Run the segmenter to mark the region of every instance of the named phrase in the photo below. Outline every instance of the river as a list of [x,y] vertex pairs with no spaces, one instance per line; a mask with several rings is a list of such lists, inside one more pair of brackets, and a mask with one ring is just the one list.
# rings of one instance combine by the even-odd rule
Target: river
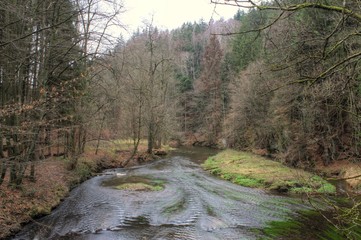
[[[295,214],[295,210],[305,207],[293,199],[282,196],[273,195],[260,190],[239,186],[212,176],[201,169],[200,165],[207,157],[215,152],[197,148],[187,148],[176,152],[164,159],[156,161],[146,165],[125,169],[107,170],[105,174],[88,180],[73,190],[68,198],[50,214],[26,226],[14,239],[123,239],[127,240],[166,239],[198,239],[202,240],[223,239],[258,239],[261,233],[253,230],[265,227],[267,222],[277,220],[284,220]],[[111,186],[113,184],[137,180],[142,181],[158,181],[164,183],[164,189],[160,191],[138,191],[118,190]]]

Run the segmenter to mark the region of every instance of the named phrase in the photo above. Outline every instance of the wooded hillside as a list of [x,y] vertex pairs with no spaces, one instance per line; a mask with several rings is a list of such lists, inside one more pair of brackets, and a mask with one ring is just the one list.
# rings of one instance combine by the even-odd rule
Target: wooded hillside
[[[118,121],[128,121],[131,131],[121,137],[141,138],[147,136],[159,140],[178,139],[195,145],[226,147],[252,150],[284,160],[289,165],[311,168],[317,163],[329,164],[338,160],[347,159],[351,161],[359,161],[360,153],[359,88],[359,59],[360,54],[358,4],[348,2],[344,5],[338,1],[306,1],[275,1],[259,6],[249,0],[248,11],[235,13],[234,18],[226,21],[187,23],[169,33],[146,26],[129,40],[115,50],[115,57],[106,59],[125,71],[126,62],[134,68],[126,73],[128,81],[131,75],[131,86],[135,86],[135,81],[144,81],[142,90],[137,87],[118,95],[122,103],[129,103],[130,94],[139,93],[137,98],[131,101],[134,106],[138,106],[127,113],[119,108],[120,113]],[[149,103],[153,102],[153,96],[149,99],[142,91],[164,95],[163,102],[152,106],[146,106],[142,101]],[[151,81],[166,81],[170,91],[164,92],[163,86]],[[158,68],[159,63],[168,65],[167,70]],[[150,39],[148,35],[155,33],[160,37]],[[159,51],[160,56],[156,62],[153,55]],[[115,79],[121,82],[126,78],[119,75]],[[124,52],[132,53],[132,58],[124,56]],[[248,1],[233,1],[242,4]],[[139,109],[135,118],[134,109]],[[120,124],[120,130],[126,124]],[[110,122],[115,121],[106,117]],[[155,124],[153,130],[151,122]]]
[[[82,0],[10,0],[0,2],[0,155],[0,185],[6,174],[10,174],[10,184],[20,185],[26,172],[34,180],[35,162],[45,159],[50,156],[57,156],[64,155],[73,161],[72,165],[76,165],[77,156],[83,152],[86,139],[86,116],[83,112],[85,97],[88,90],[87,85],[92,76],[89,69],[100,49],[105,47],[103,39],[106,35],[107,26],[112,22],[122,6],[114,5],[112,10],[103,11],[99,6],[100,1]],[[99,25],[94,27],[94,21]]]
[[147,138],[149,154],[163,143],[173,140],[196,145],[254,150],[282,160],[290,165],[311,168],[317,163],[328,164],[340,160],[360,161],[360,66],[360,3],[353,1],[300,1],[296,0],[272,1],[259,5],[252,1],[217,1],[217,4],[242,5],[247,11],[237,11],[233,19],[217,21],[185,23],[180,27],[171,31],[159,30],[150,20],[129,39],[112,43],[106,30],[109,25],[119,24],[115,19],[123,6],[114,4],[102,12],[100,1],[78,0],[15,1],[11,0],[0,4],[0,125],[0,183],[6,174],[10,173],[11,183],[20,184],[27,169],[31,168],[30,175],[34,177],[34,162],[50,156],[66,155],[76,163],[77,156],[83,152],[86,143],[101,139],[133,139],[135,154],[141,139]]

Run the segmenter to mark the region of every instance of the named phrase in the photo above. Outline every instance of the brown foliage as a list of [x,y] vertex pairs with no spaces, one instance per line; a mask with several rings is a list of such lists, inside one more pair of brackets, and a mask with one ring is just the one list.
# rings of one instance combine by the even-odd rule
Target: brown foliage
[[215,144],[220,136],[221,134],[221,128],[223,119],[222,100],[222,85],[221,74],[220,74],[223,55],[219,42],[216,36],[212,36],[210,39],[203,56],[201,77],[194,82],[194,95],[195,103],[193,111],[198,114],[191,120],[193,121],[192,125],[196,127],[197,131],[201,134],[205,136],[205,140],[210,144]]
[[[359,66],[347,56],[357,56],[357,42],[353,32],[358,24],[351,20],[345,19],[338,15],[315,10],[310,10],[291,14],[284,13],[282,18],[278,19],[269,26],[263,36],[265,52],[261,60],[252,63],[234,79],[230,87],[231,95],[231,106],[230,113],[227,118],[224,131],[230,146],[241,148],[267,149],[268,154],[281,158],[289,165],[305,167],[313,167],[320,162],[325,166],[341,159],[357,160],[361,159],[359,141],[360,126],[359,115],[360,110],[359,91]],[[300,17],[309,24],[300,23]]]

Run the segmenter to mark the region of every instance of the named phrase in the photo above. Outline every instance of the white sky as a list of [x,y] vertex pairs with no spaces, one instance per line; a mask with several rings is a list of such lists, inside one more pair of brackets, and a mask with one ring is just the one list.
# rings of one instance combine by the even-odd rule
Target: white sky
[[153,22],[155,26],[164,29],[174,29],[181,26],[185,22],[197,22],[201,19],[208,23],[212,16],[215,21],[223,17],[225,20],[233,17],[237,11],[237,7],[217,5],[215,10],[215,5],[210,3],[210,0],[123,0],[126,11],[120,18],[120,19],[127,29],[130,34],[136,30],[138,26],[142,26],[145,19],[146,20],[150,20],[153,14]]

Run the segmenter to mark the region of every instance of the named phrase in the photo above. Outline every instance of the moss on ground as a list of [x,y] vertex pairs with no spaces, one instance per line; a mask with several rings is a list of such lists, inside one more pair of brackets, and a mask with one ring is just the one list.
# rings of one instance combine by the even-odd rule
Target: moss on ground
[[165,183],[163,180],[159,179],[152,179],[136,177],[134,178],[116,178],[103,182],[103,186],[110,186],[114,188],[119,190],[138,191],[160,191],[164,190],[165,186],[164,187]]
[[268,223],[267,227],[260,229],[254,229],[255,232],[261,235],[260,239],[266,240],[277,239],[291,240],[298,239],[311,239],[332,240],[355,239],[361,239],[361,227],[353,226],[351,230],[350,225],[341,227],[331,224],[329,220],[333,219],[326,219],[324,215],[322,215],[315,211],[309,210],[300,212],[298,216],[294,218],[283,221],[273,221]]
[[139,191],[161,191],[165,188],[164,187],[160,185],[156,185],[154,186],[149,184],[143,183],[126,183],[119,185],[115,187],[116,189],[121,190]]
[[282,163],[270,160],[254,154],[232,150],[225,150],[212,157],[208,158],[202,166],[211,173],[231,182],[248,187],[260,188],[282,192],[301,194],[307,193],[308,194],[331,194],[336,192],[335,186],[318,176],[300,169],[294,169],[283,165]]
[[302,225],[301,223],[294,220],[290,220],[286,221],[274,221],[269,223],[267,227],[262,230],[263,234],[265,235],[264,239],[273,239],[281,237],[290,236],[299,236],[301,231]]

